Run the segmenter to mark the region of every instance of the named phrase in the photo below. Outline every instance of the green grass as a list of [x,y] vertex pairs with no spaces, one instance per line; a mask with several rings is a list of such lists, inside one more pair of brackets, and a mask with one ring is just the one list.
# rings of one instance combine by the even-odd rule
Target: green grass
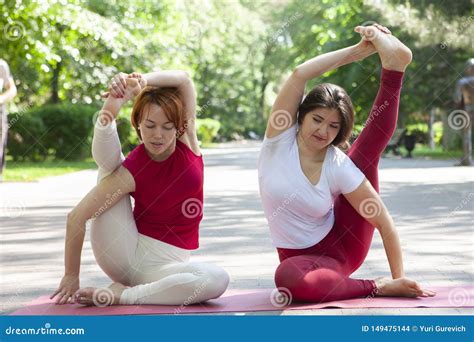
[[[35,181],[43,177],[62,175],[72,172],[88,169],[97,169],[95,162],[90,158],[83,161],[61,161],[49,160],[42,162],[14,162],[11,158],[7,158],[7,163],[3,175],[4,181],[20,181],[24,182]],[[459,160],[463,151],[443,151],[441,147],[436,147],[434,151],[425,145],[417,145],[412,154],[415,158],[439,159],[446,160],[452,159]],[[218,144],[213,143],[202,146],[206,148],[211,148]],[[399,149],[404,157],[407,153],[403,146]]]
[[[427,145],[423,145],[417,144],[415,148],[412,152],[412,156],[415,158],[421,158],[434,159],[447,160],[451,159],[456,160],[461,158],[462,154],[462,150],[450,151],[444,151],[441,146],[436,146],[434,150],[431,150]],[[403,146],[399,149],[403,156],[408,155],[406,150]]]
[[50,160],[42,162],[15,162],[7,159],[6,168],[3,173],[3,181],[20,181],[25,182],[34,181],[46,176],[55,176],[86,169],[93,169],[97,168],[95,162],[91,159],[87,159],[83,161],[60,161]]
[[221,144],[217,142],[211,142],[209,143],[202,143],[200,146],[200,148],[204,148],[209,149],[218,147]]
[[[42,162],[23,162],[25,161],[14,162],[11,157],[7,157],[6,168],[3,173],[3,181],[6,182],[10,181],[21,182],[27,182],[36,181],[41,178],[45,177],[61,175],[77,171],[88,169],[96,169],[97,167],[92,158],[87,159],[83,161],[63,161],[49,160]],[[218,145],[214,143],[207,144],[203,144],[202,148],[211,148]]]

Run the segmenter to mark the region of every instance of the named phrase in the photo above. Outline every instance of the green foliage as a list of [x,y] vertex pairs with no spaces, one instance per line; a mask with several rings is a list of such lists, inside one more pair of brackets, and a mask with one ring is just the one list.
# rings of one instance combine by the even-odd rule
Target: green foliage
[[[8,153],[15,161],[22,160],[39,161],[51,157],[63,160],[79,160],[90,156],[90,152],[94,123],[98,111],[98,107],[87,105],[71,105],[61,104],[59,105],[47,105],[15,113],[9,114],[9,121],[10,127],[9,134]],[[119,136],[123,144],[124,151],[128,151],[135,145],[131,133],[129,120],[119,117],[117,124]]]
[[221,126],[220,122],[213,119],[207,118],[205,119],[197,119],[196,124],[197,135],[200,142],[207,144],[211,143],[216,136]]
[[359,135],[362,130],[364,126],[361,124],[355,124],[353,130],[353,135]]
[[434,138],[435,145],[439,146],[442,144],[443,132],[443,127],[442,122],[436,122],[433,124]]
[[127,108],[123,110],[121,115],[116,119],[117,127],[118,134],[121,142],[122,152],[126,155],[138,145],[140,144],[139,139],[135,131],[132,127],[130,119],[130,115],[127,114],[130,113],[131,109]]
[[92,119],[98,108],[82,105],[76,105],[72,106],[64,105],[47,105],[22,112],[10,114],[9,116],[10,125],[8,151],[11,156],[16,160],[20,159],[33,160],[44,159],[49,156],[53,156],[59,159],[70,160],[75,160],[84,158],[88,155],[90,148],[89,140],[92,124]]
[[20,160],[30,160],[35,161],[44,160],[48,153],[47,149],[42,146],[37,140],[41,135],[41,133],[46,131],[43,120],[39,117],[35,115],[34,111],[29,111],[27,112],[11,113],[8,117],[10,128],[8,134],[8,138],[7,153],[12,156],[15,161]]
[[[166,13],[166,0],[159,5],[147,6],[143,4],[142,7],[133,6],[134,1],[119,1],[107,4],[104,1],[53,1],[42,2],[21,1],[8,1],[2,5],[2,16],[0,16],[0,26],[6,39],[2,39],[2,49],[0,55],[9,63],[17,83],[21,101],[32,102],[39,105],[46,102],[69,101],[73,103],[90,103],[100,101],[99,93],[103,91],[110,77],[119,71],[130,72],[144,67],[147,69],[151,68],[151,58],[141,58],[145,53],[145,45],[156,53],[160,53],[153,42],[153,36],[161,27],[159,24]],[[145,15],[149,19],[146,22],[142,20]],[[146,6],[147,12],[143,13],[142,8]],[[158,21],[152,24],[152,19]]]
[[416,141],[420,143],[425,144],[428,142],[428,125],[425,123],[418,123],[416,124],[406,125],[407,131],[407,135],[411,135],[416,137]]
[[[407,134],[416,136],[416,142],[424,144],[428,144],[428,134],[429,136],[428,124],[424,123],[417,123],[415,124],[410,124],[406,126],[407,130]],[[443,130],[442,122],[435,122],[433,125],[434,139],[435,145],[440,146],[442,142]]]
[[[356,25],[376,21],[388,25],[393,33],[413,50],[414,58],[406,73],[400,106],[400,125],[423,122],[424,117],[418,117],[413,113],[426,113],[433,107],[453,110],[452,94],[465,62],[472,54],[472,45],[467,43],[473,25],[466,25],[471,5],[469,0],[457,1],[456,6],[441,0],[426,0],[421,4],[399,0],[370,2],[364,1],[325,0],[319,1],[300,0],[276,1],[179,1],[87,0],[40,1],[18,0],[2,2],[1,29],[4,35],[0,49],[0,56],[9,62],[18,90],[15,105],[20,107],[30,103],[37,107],[53,103],[63,103],[70,108],[74,105],[100,107],[100,95],[106,88],[111,77],[118,72],[148,72],[159,69],[183,69],[189,72],[195,82],[198,98],[198,119],[216,119],[220,124],[218,136],[212,135],[213,129],[201,128],[202,141],[233,139],[236,134],[246,136],[251,130],[262,136],[274,97],[286,76],[296,66],[317,55],[357,43],[360,38],[353,30]],[[309,83],[308,88],[319,82],[332,82],[348,90],[356,110],[356,125],[363,125],[377,92],[381,68],[379,58],[375,55],[364,60],[327,73]],[[67,152],[54,150],[54,146],[40,146],[34,138],[52,129],[58,144],[63,142],[68,146],[79,138],[79,131],[68,137],[58,136],[71,131],[53,127],[60,122],[49,116],[46,120],[24,113],[31,136],[19,126],[12,141],[21,136],[25,146],[12,146],[10,150],[18,158],[23,156],[35,160],[45,158],[44,154],[66,157]],[[120,127],[125,153],[138,143],[137,135],[130,128],[129,118]],[[421,139],[424,131],[420,128],[416,133]],[[78,130],[84,129],[78,121]]]

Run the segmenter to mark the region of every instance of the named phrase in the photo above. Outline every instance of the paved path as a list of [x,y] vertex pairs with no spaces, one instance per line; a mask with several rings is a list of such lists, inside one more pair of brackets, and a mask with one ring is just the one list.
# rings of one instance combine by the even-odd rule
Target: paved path
[[[381,194],[394,219],[401,238],[406,274],[426,285],[473,285],[473,213],[474,195],[473,168],[452,166],[454,161],[440,161],[397,159],[381,160],[380,171]],[[86,170],[62,176],[47,178],[35,183],[0,183],[1,250],[1,308],[3,313],[8,313],[34,298],[51,293],[58,286],[63,270],[63,255],[66,215],[79,200],[95,185],[96,170]],[[201,226],[201,248],[193,254],[194,260],[212,262],[224,267],[231,275],[230,288],[274,288],[273,273],[278,263],[276,252],[272,247],[258,194],[256,163],[260,142],[245,142],[221,145],[217,148],[204,151],[205,171],[205,196],[204,219]],[[338,314],[472,314],[472,309],[417,309],[331,309],[264,313],[280,315],[321,314],[327,315]],[[364,278],[373,278],[384,275],[391,276],[380,236],[376,233],[367,260],[353,276]],[[87,234],[82,258],[81,286],[107,286],[110,282],[96,264]]]

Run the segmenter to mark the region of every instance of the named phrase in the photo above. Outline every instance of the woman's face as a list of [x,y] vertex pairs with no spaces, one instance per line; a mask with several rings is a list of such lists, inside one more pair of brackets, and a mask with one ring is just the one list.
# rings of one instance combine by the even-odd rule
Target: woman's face
[[173,153],[176,142],[176,128],[173,122],[169,121],[161,107],[155,104],[149,104],[144,107],[144,114],[140,123],[139,126],[141,137],[147,151],[152,155],[159,159],[160,155],[165,154],[169,152]]
[[301,125],[299,134],[309,149],[316,151],[326,147],[335,139],[340,130],[341,122],[339,111],[334,109],[322,108],[317,108],[306,114]]

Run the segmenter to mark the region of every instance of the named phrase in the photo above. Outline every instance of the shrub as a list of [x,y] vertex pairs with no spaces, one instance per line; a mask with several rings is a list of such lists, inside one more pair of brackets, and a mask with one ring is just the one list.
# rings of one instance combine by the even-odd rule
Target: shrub
[[26,160],[37,161],[45,159],[47,155],[47,150],[42,144],[37,143],[37,139],[46,129],[42,119],[36,115],[35,111],[28,111],[24,112],[12,113],[8,115],[8,119],[10,128],[8,134],[7,153],[12,156],[14,161],[21,160]]
[[196,127],[198,139],[204,144],[210,144],[216,136],[221,126],[220,122],[216,120],[209,118],[203,119],[196,119]]
[[[16,113],[12,113],[8,116],[10,125],[8,147],[8,154],[12,156],[14,160],[24,160],[39,161],[50,157],[63,160],[79,160],[90,156],[90,152],[95,118],[99,108],[95,106],[71,104],[51,104]],[[131,143],[130,138],[131,128],[130,121],[124,118],[117,118],[117,125],[121,142],[128,147]]]

